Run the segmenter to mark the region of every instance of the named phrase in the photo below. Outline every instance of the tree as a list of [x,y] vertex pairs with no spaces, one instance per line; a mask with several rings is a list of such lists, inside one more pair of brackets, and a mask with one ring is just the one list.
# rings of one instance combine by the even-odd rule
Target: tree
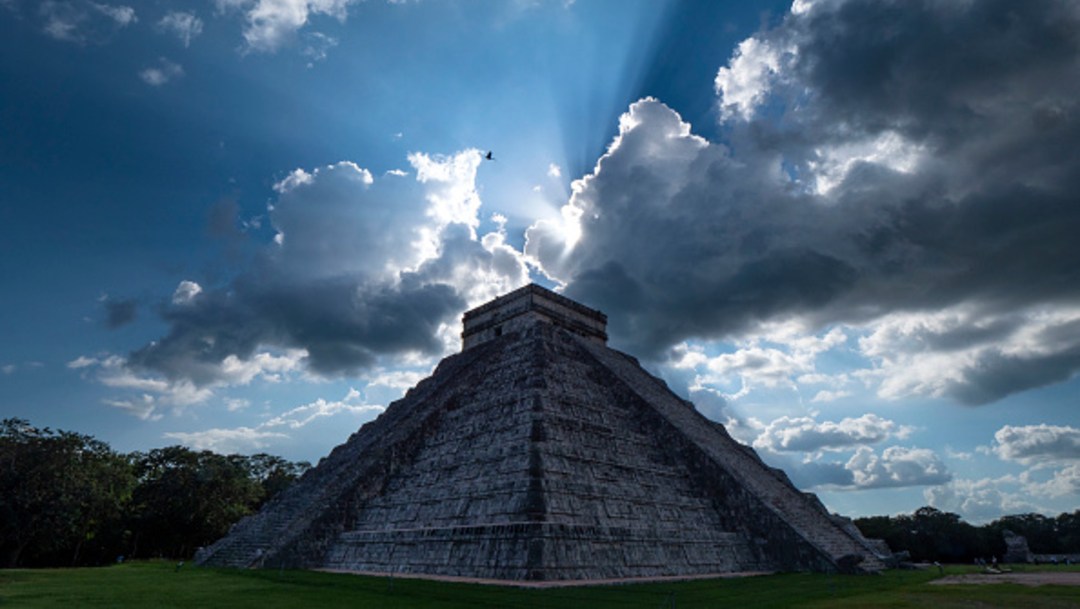
[[998,539],[985,527],[978,528],[962,521],[958,515],[927,506],[918,509],[913,515],[881,516],[856,519],[855,524],[867,537],[884,539],[893,551],[907,551],[914,561],[969,562],[977,557],[986,557],[1003,554],[1003,542],[998,534]]
[[133,455],[139,482],[132,501],[133,514],[131,525],[134,534],[132,555],[189,558],[197,547],[208,544],[226,534],[230,526],[244,516],[252,513],[265,495],[262,486],[251,474],[247,458],[239,455],[222,456],[208,451],[197,452],[181,446],[173,446]]
[[78,564],[83,547],[120,519],[133,487],[134,477],[129,462],[103,442],[82,434],[34,427],[22,419],[5,419],[0,424],[0,566],[17,567],[29,547],[31,562],[59,563],[56,554],[70,552],[70,564]]
[[[987,526],[994,531],[996,535],[1001,536],[1006,529],[1025,537],[1032,552],[1037,553],[1056,553],[1063,552],[1062,540],[1058,530],[1059,520],[1036,513],[1021,514],[1005,516],[991,523]],[[1061,521],[1067,523],[1067,519]]]
[[189,557],[197,547],[221,538],[236,521],[254,511],[311,467],[305,462],[294,463],[273,455],[223,455],[176,446],[125,455],[114,452],[107,444],[84,434],[35,428],[23,419],[0,420],[0,567],[93,564],[112,561],[117,555]]
[[289,486],[312,466],[307,461],[291,462],[280,457],[261,453],[248,457],[248,466],[252,476],[260,483],[263,491],[263,496],[257,508],[261,508],[264,503]]
[[1063,513],[1058,516],[1056,520],[1056,526],[1058,534],[1058,538],[1062,552],[1071,554],[1080,553],[1080,509],[1071,513]]

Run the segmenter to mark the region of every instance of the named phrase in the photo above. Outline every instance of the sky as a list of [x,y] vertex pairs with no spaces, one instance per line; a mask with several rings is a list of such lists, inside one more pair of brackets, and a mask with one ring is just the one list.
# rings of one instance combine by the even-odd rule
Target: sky
[[607,313],[612,346],[637,356],[647,368],[837,512],[850,516],[908,513],[927,504],[979,523],[1013,513],[1074,511],[1080,495],[1080,4],[1074,0],[824,0],[701,2],[666,0],[204,0],[0,0],[0,416],[92,435],[125,452],[178,444],[221,452],[268,453],[315,462],[459,349],[462,312],[532,280]]

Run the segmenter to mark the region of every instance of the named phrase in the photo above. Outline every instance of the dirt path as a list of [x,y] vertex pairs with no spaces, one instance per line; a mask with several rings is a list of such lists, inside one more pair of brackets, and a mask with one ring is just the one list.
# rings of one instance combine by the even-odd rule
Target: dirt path
[[1080,572],[1025,572],[1015,573],[987,574],[978,573],[974,574],[954,575],[935,580],[929,583],[937,585],[948,585],[955,584],[974,585],[1004,583],[1012,583],[1030,586],[1051,585],[1080,586]]

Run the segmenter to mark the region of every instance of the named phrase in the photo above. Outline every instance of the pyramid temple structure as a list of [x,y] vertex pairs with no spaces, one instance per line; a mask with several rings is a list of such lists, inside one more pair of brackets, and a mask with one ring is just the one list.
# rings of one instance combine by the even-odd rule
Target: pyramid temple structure
[[238,522],[226,537],[199,551],[196,562],[213,566],[335,569],[372,573],[415,574],[523,581],[586,580],[701,575],[751,571],[875,572],[884,566],[880,547],[862,537],[850,521],[830,514],[814,495],[799,491],[782,471],[766,465],[751,448],[732,439],[723,426],[705,417],[629,356],[606,346],[606,315],[539,286],[531,284],[465,313],[462,352],[443,359],[434,372],[348,439],[258,513]]

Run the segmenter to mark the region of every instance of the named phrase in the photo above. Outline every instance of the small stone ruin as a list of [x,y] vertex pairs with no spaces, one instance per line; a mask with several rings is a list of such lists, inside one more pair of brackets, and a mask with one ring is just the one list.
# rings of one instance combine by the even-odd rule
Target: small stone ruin
[[881,553],[848,522],[833,517],[814,495],[800,492],[782,471],[765,465],[752,449],[732,439],[722,425],[708,419],[640,366],[635,358],[607,347],[606,315],[539,286],[529,285],[470,311],[464,315],[463,351],[444,359],[434,372],[254,515],[239,522],[226,537],[199,552],[197,563],[214,566],[325,569],[387,574],[410,574],[518,581],[578,581],[770,571],[874,572],[884,567]]
[[1007,529],[1003,531],[1003,538],[1006,548],[1003,558],[1003,562],[1008,563],[1028,563],[1033,562],[1033,556],[1030,550],[1026,537]]

